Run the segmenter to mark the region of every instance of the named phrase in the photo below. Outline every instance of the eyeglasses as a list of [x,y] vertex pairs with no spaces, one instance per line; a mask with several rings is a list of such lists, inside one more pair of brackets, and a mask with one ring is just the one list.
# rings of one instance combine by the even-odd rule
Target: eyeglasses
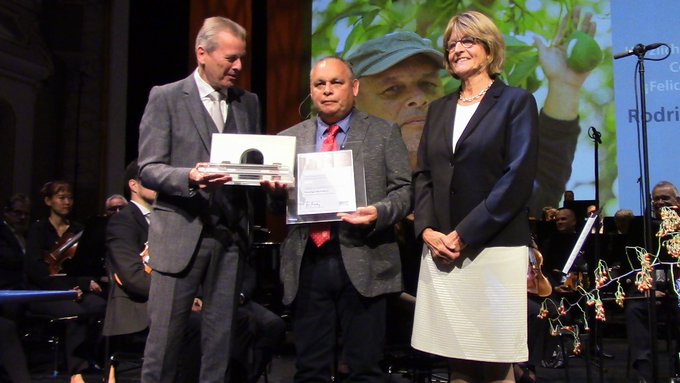
[[117,213],[118,212],[125,207],[125,205],[122,205],[118,206],[111,206],[107,208],[106,207],[107,212],[113,213]]
[[450,41],[447,46],[447,47],[446,51],[449,52],[455,50],[456,44],[460,43],[464,48],[469,48],[479,42],[476,38],[466,36],[458,40]]

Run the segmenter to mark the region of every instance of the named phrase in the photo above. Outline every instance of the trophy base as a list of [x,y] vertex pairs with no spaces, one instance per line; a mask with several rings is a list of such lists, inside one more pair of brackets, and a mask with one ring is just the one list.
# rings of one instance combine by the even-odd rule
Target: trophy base
[[204,173],[230,175],[233,179],[224,185],[256,186],[260,186],[260,182],[264,181],[277,182],[284,184],[294,184],[295,180],[289,168],[278,164],[268,165],[246,164],[216,163],[212,163],[207,166],[198,168],[198,170]]

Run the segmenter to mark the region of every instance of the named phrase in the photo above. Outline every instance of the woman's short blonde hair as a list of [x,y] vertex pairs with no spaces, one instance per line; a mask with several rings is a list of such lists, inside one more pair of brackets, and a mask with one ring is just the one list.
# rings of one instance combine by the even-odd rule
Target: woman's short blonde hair
[[490,59],[487,67],[487,71],[491,78],[495,78],[502,72],[505,55],[505,46],[503,37],[500,31],[491,19],[482,13],[475,11],[469,11],[453,16],[449,21],[444,34],[443,40],[445,59],[445,67],[450,74],[458,79],[449,62],[448,55],[448,43],[453,35],[460,37],[468,36],[474,38],[483,45]]

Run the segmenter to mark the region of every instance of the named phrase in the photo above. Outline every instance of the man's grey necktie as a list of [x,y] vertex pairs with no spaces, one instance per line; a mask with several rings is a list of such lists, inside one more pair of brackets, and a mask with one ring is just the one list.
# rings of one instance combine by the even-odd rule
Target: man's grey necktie
[[220,101],[223,97],[221,93],[217,91],[214,91],[207,96],[210,98],[210,103],[209,112],[219,132],[222,133],[224,128],[225,121],[221,110]]

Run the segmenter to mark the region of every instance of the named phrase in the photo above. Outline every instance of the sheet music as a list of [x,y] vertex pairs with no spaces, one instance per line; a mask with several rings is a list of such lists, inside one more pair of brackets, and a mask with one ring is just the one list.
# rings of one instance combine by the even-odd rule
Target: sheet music
[[593,213],[587,220],[584,227],[581,232],[573,249],[567,260],[567,261],[562,270],[563,275],[567,275],[573,264],[583,245],[595,222],[599,214]]

